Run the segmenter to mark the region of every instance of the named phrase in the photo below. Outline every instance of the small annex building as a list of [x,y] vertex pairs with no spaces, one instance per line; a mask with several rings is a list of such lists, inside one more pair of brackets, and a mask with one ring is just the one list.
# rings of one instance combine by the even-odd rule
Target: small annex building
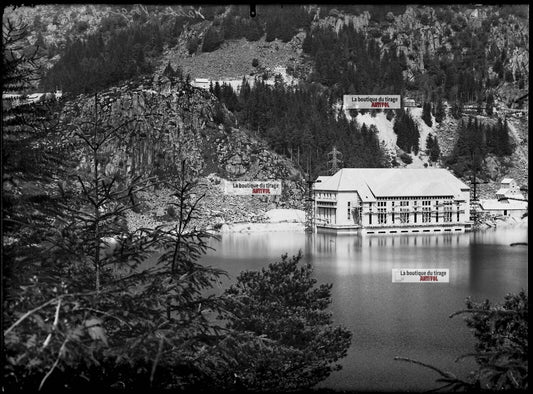
[[471,228],[470,215],[470,187],[444,169],[356,168],[345,168],[330,176],[319,176],[313,185],[314,215],[314,222],[317,231],[328,231],[339,233],[376,234],[463,232]]
[[209,89],[211,81],[209,79],[205,78],[194,78],[196,79],[192,82],[192,86],[193,86],[205,89]]
[[515,180],[511,178],[504,178],[500,183],[500,187],[496,193],[496,199],[483,199],[478,202],[482,212],[487,213],[494,217],[513,217],[519,219],[523,217],[528,212],[528,204]]

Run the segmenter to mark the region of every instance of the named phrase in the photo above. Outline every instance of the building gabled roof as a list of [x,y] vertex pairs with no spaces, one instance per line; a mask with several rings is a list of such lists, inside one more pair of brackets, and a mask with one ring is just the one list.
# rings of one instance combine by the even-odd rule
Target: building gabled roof
[[500,201],[496,199],[488,199],[486,200],[480,200],[479,204],[483,210],[489,211],[492,210],[527,210],[528,206],[527,202],[512,200],[506,200]]
[[320,183],[325,181],[331,177],[332,176],[318,176],[315,182],[316,183]]
[[456,198],[461,198],[461,191],[470,191],[469,187],[445,169],[425,169],[371,168],[344,168],[321,182],[315,185],[315,190],[334,191],[357,191],[363,201],[373,201],[378,197],[454,196]]
[[504,188],[500,188],[496,193],[496,196],[499,197],[509,197],[516,198],[525,199],[522,193],[516,190]]
[[375,201],[375,197],[367,185],[364,178],[355,176],[354,172],[348,171],[353,169],[342,169],[332,176],[322,176],[317,179],[322,181],[314,184],[314,190],[333,191],[357,191],[362,201],[366,202],[371,201]]
[[498,195],[502,195],[503,196],[511,190],[508,188],[501,188],[495,193],[498,197]]
[[513,182],[513,179],[511,178],[504,178],[501,182],[501,184],[509,184]]

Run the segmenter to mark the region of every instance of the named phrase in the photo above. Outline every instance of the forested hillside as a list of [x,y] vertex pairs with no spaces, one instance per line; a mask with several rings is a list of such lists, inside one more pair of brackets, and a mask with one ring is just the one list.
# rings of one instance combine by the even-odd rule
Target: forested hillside
[[309,171],[313,174],[328,172],[327,162],[323,160],[334,145],[341,148],[345,155],[343,159],[346,167],[387,167],[391,165],[381,148],[375,127],[358,126],[355,122],[349,122],[342,112],[338,114],[332,108],[334,100],[326,89],[311,85],[294,88],[285,86],[279,78],[273,89],[259,81],[251,88],[245,80],[238,95],[228,85],[214,86],[212,91],[228,108],[236,114],[239,124],[264,138],[276,152],[289,156],[305,172]]
[[[526,95],[529,80],[528,59],[528,22],[527,6],[471,6],[467,5],[411,6],[332,5],[328,6],[258,6],[256,18],[250,18],[248,6],[95,6],[78,7],[66,5],[16,9],[12,14],[24,17],[31,30],[27,52],[37,47],[43,64],[39,89],[51,91],[59,89],[68,94],[84,93],[89,89],[104,89],[139,76],[165,73],[170,65],[176,73],[186,78],[216,78],[215,71],[226,78],[233,78],[232,87],[213,83],[211,91],[235,116],[235,126],[244,128],[267,141],[273,150],[288,157],[306,173],[309,169],[313,177],[328,170],[327,155],[334,146],[341,147],[345,166],[389,166],[413,161],[406,154],[416,157],[426,141],[417,141],[421,131],[402,113],[387,112],[387,117],[396,136],[397,151],[392,153],[383,149],[382,130],[370,129],[370,125],[353,122],[357,114],[354,110],[346,120],[338,104],[344,94],[400,94],[424,107],[424,122],[430,129],[433,146],[449,145],[449,130],[444,130],[443,122],[454,127],[454,143],[463,144],[463,139],[457,139],[467,114],[483,115],[496,121],[506,113],[501,111],[517,105],[516,100]],[[434,148],[431,161],[442,165],[456,162],[462,146],[442,150],[452,154],[450,158],[438,156]],[[509,156],[511,148],[479,151],[480,158]],[[275,65],[284,69],[299,85],[290,86],[273,71]],[[498,139],[508,141],[511,147],[524,142],[515,138],[504,127],[497,129],[506,134]],[[459,159],[467,162],[455,169],[473,167],[466,155]],[[240,80],[242,88],[238,92],[234,82]]]

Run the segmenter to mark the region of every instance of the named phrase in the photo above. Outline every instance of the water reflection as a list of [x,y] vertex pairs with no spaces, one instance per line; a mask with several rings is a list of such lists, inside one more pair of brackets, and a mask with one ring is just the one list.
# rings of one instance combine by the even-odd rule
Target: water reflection
[[[433,373],[393,360],[396,355],[409,357],[433,364],[465,377],[464,370],[472,366],[467,359],[460,364],[454,363],[457,356],[473,350],[472,336],[461,318],[448,319],[450,314],[464,307],[464,300],[468,295],[480,301],[486,298],[499,302],[505,294],[528,287],[527,247],[510,247],[511,242],[527,242],[527,229],[521,228],[461,234],[411,235],[363,237],[345,235],[289,233],[224,234],[220,241],[213,241],[212,246],[216,249],[204,257],[204,263],[225,269],[233,278],[244,270],[259,269],[279,259],[281,254],[295,255],[302,249],[305,261],[312,263],[318,283],[333,283],[331,311],[337,324],[343,324],[353,332],[354,340],[346,358],[342,360],[343,369],[324,381],[320,386],[337,389],[384,391],[428,390],[435,387]],[[449,268],[451,282],[436,284],[419,284],[392,283],[392,268]]]
[[510,246],[511,243],[519,242],[524,243],[528,241],[528,234],[527,229],[509,229],[505,231],[499,230],[489,230],[471,234],[471,241],[469,245],[470,276],[469,288],[476,293],[484,293],[487,287],[499,293],[520,290],[521,286],[527,288],[528,267],[527,262],[528,246]]
[[[318,234],[308,240],[312,245],[311,250],[316,264],[322,258],[334,267],[338,276],[359,274],[364,275],[380,273],[391,273],[393,268],[450,268],[450,280],[467,285],[469,278],[468,260],[466,256],[470,242],[469,234],[421,235],[381,236],[364,238],[342,235]],[[336,256],[332,260],[331,256]]]

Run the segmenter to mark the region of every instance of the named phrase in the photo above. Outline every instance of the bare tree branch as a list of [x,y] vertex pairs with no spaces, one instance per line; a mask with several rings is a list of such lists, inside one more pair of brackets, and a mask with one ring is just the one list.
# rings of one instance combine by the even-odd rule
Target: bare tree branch
[[45,382],[52,373],[57,366],[59,362],[64,350],[66,346],[66,342],[70,339],[67,337],[62,344],[58,353],[58,355],[52,367],[44,377],[41,382],[38,389],[39,392],[42,388]]

